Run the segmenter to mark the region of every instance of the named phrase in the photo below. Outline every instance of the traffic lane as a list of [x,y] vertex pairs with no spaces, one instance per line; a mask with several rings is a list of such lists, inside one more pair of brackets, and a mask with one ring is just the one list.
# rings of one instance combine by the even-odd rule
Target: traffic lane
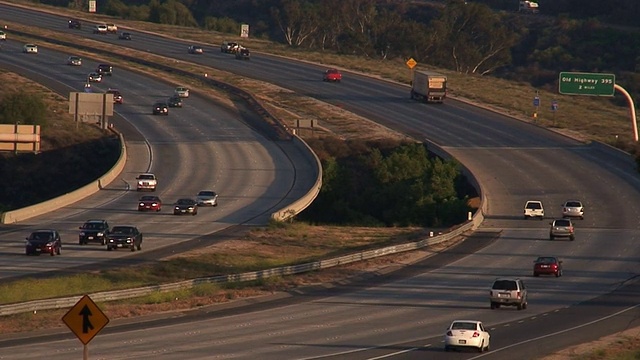
[[[527,149],[513,148],[485,148],[481,147],[459,148],[444,148],[454,157],[464,164],[471,171],[482,186],[490,202],[482,227],[507,228],[539,226],[548,229],[549,223],[552,219],[562,217],[562,204],[569,199],[579,199],[585,204],[585,220],[574,219],[578,239],[583,228],[618,228],[639,229],[638,224],[633,220],[640,212],[637,202],[631,194],[637,194],[640,189],[639,184],[631,170],[613,166],[616,162],[588,145],[578,146]],[[528,200],[541,200],[545,208],[545,219],[541,221],[523,219],[524,204]],[[615,186],[602,186],[602,184],[615,184]],[[598,156],[599,161],[592,161]],[[624,212],[619,211],[622,205]]]
[[513,359],[516,353],[518,359],[538,359],[571,346],[594,341],[609,334],[640,326],[640,282],[634,281],[617,289],[610,294],[585,302],[573,307],[560,309],[514,322],[492,324],[484,323],[491,335],[491,351],[481,354],[471,350],[456,352],[445,352],[443,348],[444,330],[442,336],[422,339],[414,342],[375,347],[360,353],[330,357],[328,359],[372,359],[382,356],[386,358],[399,360],[422,359],[426,356],[430,359],[472,359],[505,360]]
[[[170,96],[173,88],[165,83],[145,83],[140,76],[116,68],[116,73],[100,85],[94,85],[94,89],[103,91],[110,87],[119,87],[125,94],[125,105],[115,107],[151,139],[150,143],[156,162],[148,164],[128,162],[136,167],[124,171],[118,186],[135,184],[135,176],[150,169],[156,171],[161,180],[159,188],[174,183],[180,184],[176,190],[157,192],[172,202],[180,196],[194,197],[199,189],[214,187],[229,187],[233,191],[225,205],[219,207],[222,211],[204,211],[199,215],[203,220],[190,225],[184,220],[158,221],[148,216],[132,218],[137,205],[138,194],[127,195],[108,203],[102,210],[94,211],[94,204],[106,203],[102,199],[89,203],[77,204],[59,213],[63,218],[54,214],[49,226],[61,229],[67,257],[82,257],[89,261],[93,258],[104,258],[102,254],[89,247],[80,249],[72,244],[77,237],[77,227],[89,218],[108,218],[112,225],[142,222],[139,226],[144,231],[153,230],[154,237],[145,239],[145,249],[164,245],[171,245],[191,239],[186,234],[198,235],[202,230],[212,232],[227,227],[233,221],[251,221],[265,223],[270,215],[266,211],[281,203],[280,194],[285,197],[289,195],[294,173],[290,161],[282,152],[281,148],[271,143],[236,120],[237,114],[220,108],[203,112],[199,108],[210,109],[209,101],[192,96],[176,118],[171,113],[167,118],[152,117],[149,113],[151,100],[161,95]],[[60,67],[61,77],[73,86],[82,83],[86,69],[72,69],[61,64],[66,55],[43,48],[38,56],[30,58],[36,63]],[[23,253],[20,242],[15,242],[14,233],[8,241],[9,248],[6,254]],[[166,167],[161,161],[155,168],[157,159],[165,159],[169,162],[189,167],[176,171]],[[50,265],[54,268],[75,267],[83,265],[70,259],[66,265],[64,260]],[[32,219],[33,226],[45,226],[46,219]],[[29,269],[35,271],[48,269],[28,265],[21,270]],[[278,165],[277,176],[272,174],[276,161]],[[113,192],[104,191],[102,196],[114,196]],[[90,60],[85,59],[89,69],[94,67]],[[6,270],[10,274],[16,274],[15,268]],[[142,155],[137,149],[129,155]],[[215,183],[210,180],[220,173]],[[154,93],[149,96],[148,89],[153,89]],[[249,206],[255,202],[257,210]],[[174,158],[181,153],[184,158]],[[215,134],[211,135],[211,129],[215,129]],[[150,159],[148,154],[142,158]]]
[[[252,62],[236,61],[233,55],[219,53],[214,46],[201,57],[186,53],[186,49],[192,42],[142,33],[136,34],[137,42],[120,41],[113,35],[106,36],[91,34],[90,28],[79,31],[71,31],[72,34],[81,34],[102,41],[155,53],[216,68],[272,83],[331,103],[338,103],[347,110],[354,111],[372,120],[387,125],[392,125],[384,114],[388,112],[400,115],[392,118],[394,128],[411,135],[416,135],[416,125],[427,126],[427,138],[443,145],[454,146],[480,145],[485,146],[547,146],[550,142],[548,132],[542,129],[538,131],[526,128],[527,137],[520,136],[526,131],[512,128],[518,126],[510,117],[498,116],[492,112],[483,110],[449,99],[443,106],[422,104],[408,98],[409,90],[407,86],[383,82],[353,73],[345,73],[345,81],[335,86],[327,86],[321,80],[322,73],[326,67],[293,60],[284,61],[279,57],[262,54],[253,57]],[[57,17],[56,25],[50,28],[58,28],[57,23],[63,23],[64,17]],[[562,141],[551,136],[553,142]],[[510,126],[504,126],[506,121]]]

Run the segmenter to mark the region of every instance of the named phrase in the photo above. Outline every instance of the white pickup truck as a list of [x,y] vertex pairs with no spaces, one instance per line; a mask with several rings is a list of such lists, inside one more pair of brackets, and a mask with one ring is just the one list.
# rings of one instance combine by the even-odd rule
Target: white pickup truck
[[116,25],[112,23],[108,23],[106,24],[107,28],[107,32],[110,33],[117,33],[118,29],[117,25]]

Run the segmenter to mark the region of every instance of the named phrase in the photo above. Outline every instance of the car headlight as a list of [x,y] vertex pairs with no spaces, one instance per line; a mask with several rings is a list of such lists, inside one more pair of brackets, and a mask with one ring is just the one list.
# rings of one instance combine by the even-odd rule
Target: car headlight
[[145,204],[141,202],[140,204],[139,202],[139,206],[144,206]]
[[176,210],[180,210],[181,209],[177,206],[176,205],[174,209]]
[[102,232],[98,232],[97,235],[99,237],[104,236],[104,233]]
[[26,242],[25,240],[25,245],[28,246],[32,246],[32,243],[31,242],[27,240]]
[[109,239],[109,242],[112,243],[114,242],[114,239]]
[[54,242],[50,242],[46,243],[47,248],[48,247],[50,247],[54,246]]
[[191,206],[187,209],[189,210],[193,210],[194,208],[195,207]]
[[158,203],[152,203],[151,206],[158,206]]
[[143,185],[143,182],[142,181],[138,181],[138,185]]
[[85,233],[84,232],[80,232],[79,235],[80,236],[85,236]]

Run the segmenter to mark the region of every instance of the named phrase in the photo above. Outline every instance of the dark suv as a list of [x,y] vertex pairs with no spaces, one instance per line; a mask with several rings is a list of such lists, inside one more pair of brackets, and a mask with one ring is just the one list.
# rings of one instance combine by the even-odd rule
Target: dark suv
[[106,75],[108,76],[112,76],[113,69],[111,65],[109,64],[99,64],[97,68],[96,67],[96,72],[104,76]]
[[490,296],[490,308],[495,309],[500,308],[501,305],[510,306],[516,306],[518,310],[526,309],[528,304],[528,293],[524,282],[518,278],[497,278],[494,282],[489,292]]
[[79,226],[80,231],[79,236],[79,244],[82,245],[88,244],[89,242],[93,242],[98,243],[102,245],[106,245],[106,239],[110,231],[109,225],[106,220],[100,220],[96,219],[86,221],[80,228]]
[[143,235],[136,226],[125,225],[127,226],[114,226],[111,231],[107,238],[107,250],[109,251],[114,250],[118,248],[127,248],[131,250],[129,251],[141,250],[141,246],[143,239]]
[[71,29],[76,29],[80,30],[81,28],[81,23],[80,21],[75,19],[72,19],[68,21],[68,27]]

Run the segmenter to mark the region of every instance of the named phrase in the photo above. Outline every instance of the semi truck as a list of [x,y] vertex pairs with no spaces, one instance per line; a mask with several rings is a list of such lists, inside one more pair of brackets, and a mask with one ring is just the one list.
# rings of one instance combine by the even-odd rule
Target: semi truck
[[435,72],[427,71],[414,71],[411,86],[411,98],[414,99],[430,103],[443,103],[446,96],[447,88],[446,89],[447,81],[447,76]]
[[539,4],[535,1],[519,1],[519,6],[518,10],[519,12],[528,13],[532,13],[534,14],[539,12]]

